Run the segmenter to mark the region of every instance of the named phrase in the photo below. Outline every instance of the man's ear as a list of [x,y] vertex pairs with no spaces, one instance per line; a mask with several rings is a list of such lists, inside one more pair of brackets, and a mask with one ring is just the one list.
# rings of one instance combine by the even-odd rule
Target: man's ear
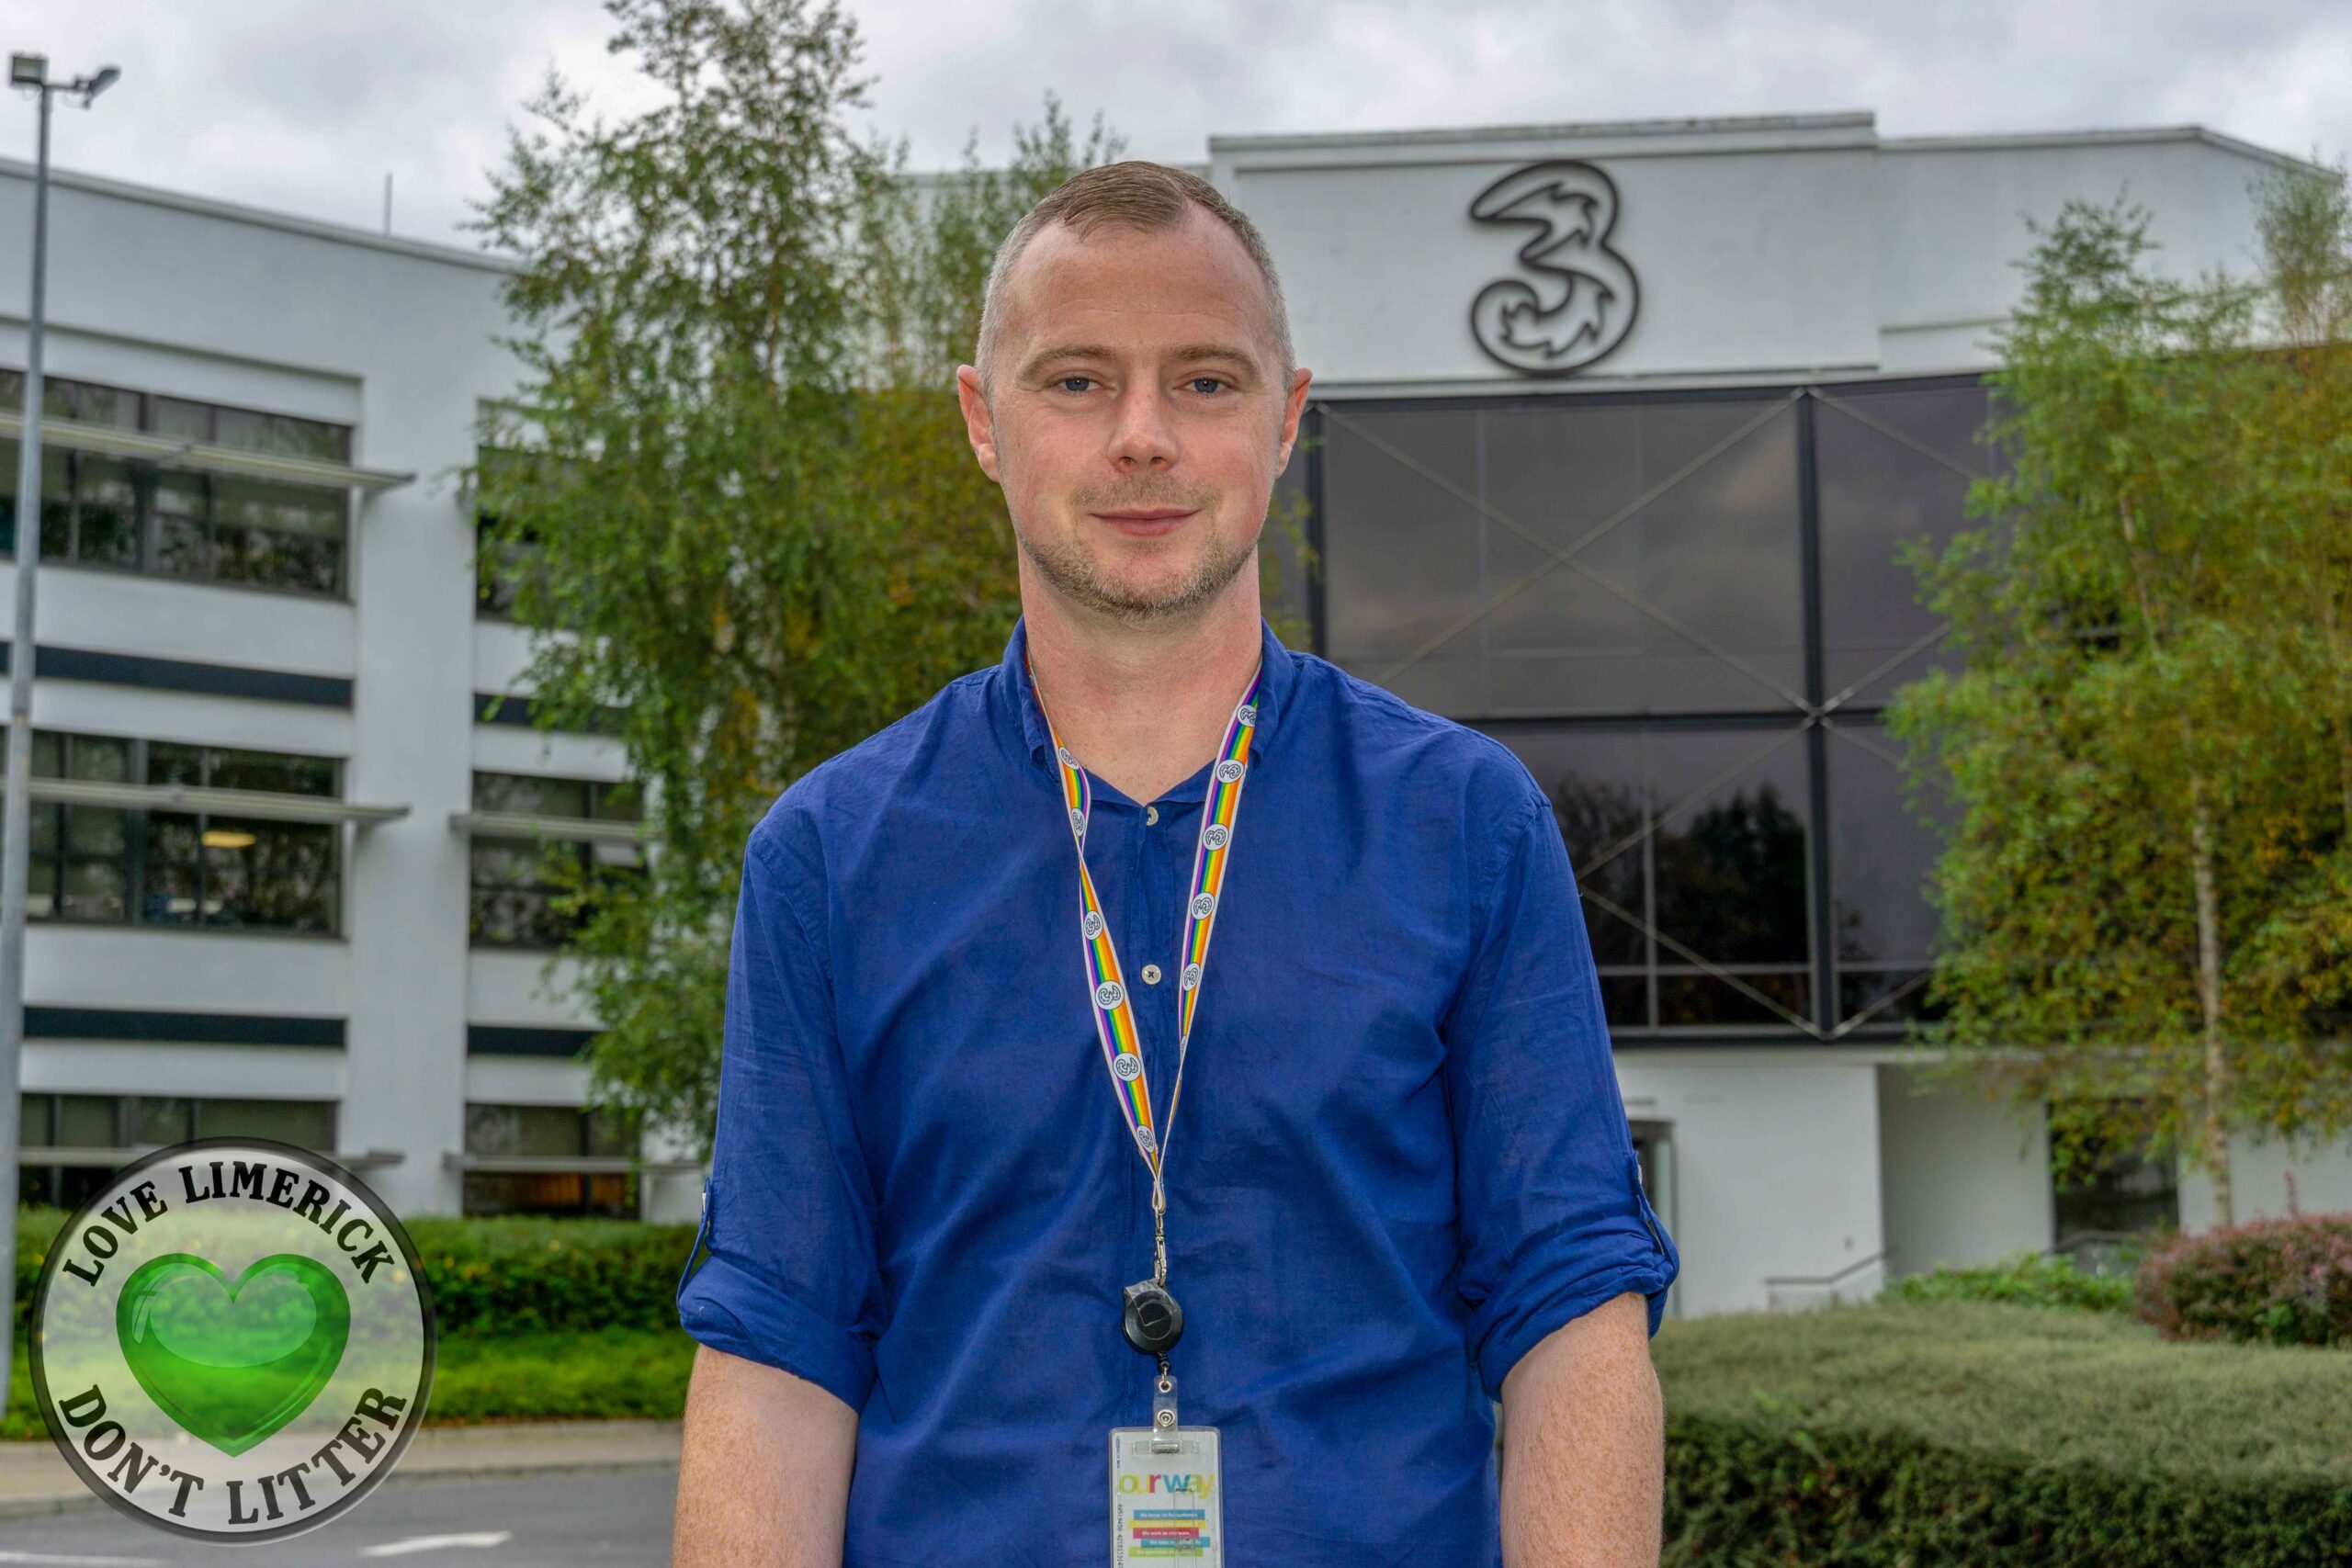
[[1277,473],[1286,467],[1293,452],[1306,400],[1307,389],[1311,379],[1311,371],[1301,367],[1294,372],[1286,399],[1279,442]]
[[981,469],[993,481],[1002,484],[991,415],[977,368],[970,365],[959,366],[956,373],[959,402],[967,430],[967,437]]

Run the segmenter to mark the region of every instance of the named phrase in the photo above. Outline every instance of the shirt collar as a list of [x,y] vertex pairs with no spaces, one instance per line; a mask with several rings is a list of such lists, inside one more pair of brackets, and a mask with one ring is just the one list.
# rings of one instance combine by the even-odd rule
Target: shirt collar
[[[1001,668],[1002,678],[998,683],[1001,708],[1011,706],[1012,714],[999,716],[1018,725],[1016,732],[1036,765],[1050,766],[1051,736],[1028,671],[1025,616],[1017,620],[1010,637]],[[1297,682],[1297,656],[1283,645],[1261,615],[1261,625],[1263,675],[1259,687],[1251,748],[1252,765],[1263,761],[1267,747]]]

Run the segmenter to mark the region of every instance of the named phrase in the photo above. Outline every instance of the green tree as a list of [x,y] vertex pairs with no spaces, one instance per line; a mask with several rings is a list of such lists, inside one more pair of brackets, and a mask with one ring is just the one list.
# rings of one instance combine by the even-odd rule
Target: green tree
[[594,887],[549,857],[585,922],[568,950],[582,961],[581,994],[605,1026],[590,1055],[595,1101],[701,1140],[715,1107],[729,943],[745,838],[767,805],[793,778],[918,705],[948,679],[997,658],[1019,607],[1002,496],[972,462],[946,371],[969,346],[989,251],[1034,197],[1114,147],[1101,128],[1080,141],[1050,100],[1044,127],[1022,132],[1012,168],[924,185],[907,175],[904,150],[858,140],[846,115],[865,102],[855,23],[831,0],[608,0],[615,52],[632,54],[659,93],[656,107],[608,124],[556,77],[536,96],[473,226],[521,263],[505,288],[523,380],[513,404],[485,412],[472,481],[484,522],[481,570],[514,572],[514,617],[530,630],[537,721],[550,728],[600,727],[619,738],[644,797],[648,863],[643,876]]
[[1906,552],[1961,660],[1897,694],[1886,717],[1908,749],[1914,803],[1940,791],[1950,838],[1929,880],[1942,926],[1928,1000],[1945,1013],[1926,1037],[1950,1048],[1944,1067],[2027,1108],[2050,1104],[2053,1168],[2070,1177],[2109,1150],[2143,1142],[2210,1174],[2223,1224],[2234,1217],[2229,1137],[2323,1141],[2352,1125],[2345,1008],[2352,985],[2352,365],[2345,344],[2347,240],[2341,177],[2296,170],[2268,182],[2260,196],[2267,265],[2255,281],[2166,279],[2150,265],[2146,211],[2073,203],[2037,239],[2022,304],[2002,333],[1989,436],[2007,461],[1969,497],[1973,527],[1940,551]]

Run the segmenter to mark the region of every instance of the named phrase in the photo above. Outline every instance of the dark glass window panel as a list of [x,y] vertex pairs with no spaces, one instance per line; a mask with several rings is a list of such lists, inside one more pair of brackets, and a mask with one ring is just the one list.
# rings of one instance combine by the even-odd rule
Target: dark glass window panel
[[2096,1254],[2098,1243],[2161,1227],[2177,1228],[2179,1222],[2177,1179],[2172,1163],[2150,1158],[2144,1145],[2107,1153],[2091,1171],[2075,1180],[2052,1183],[2057,1248],[2071,1251],[2089,1246]]
[[118,1146],[120,1137],[117,1122],[119,1100],[113,1096],[67,1094],[56,1097],[56,1129],[57,1147],[109,1147]]
[[197,1136],[206,1137],[232,1136],[266,1138],[316,1150],[332,1151],[337,1106],[334,1102],[243,1099],[208,1099],[196,1101]]
[[62,738],[57,732],[41,730],[36,727],[33,735],[31,772],[37,776],[54,777],[61,775]]
[[337,876],[334,829],[327,826],[207,816],[202,835],[204,904],[208,924],[308,931],[332,931],[335,927]]
[[28,919],[50,919],[55,916],[60,866],[54,858],[33,858],[28,866]]
[[466,1146],[469,1153],[499,1156],[571,1156],[587,1153],[587,1131],[582,1111],[574,1107],[471,1103],[467,1106]]
[[1307,505],[1307,475],[1310,465],[1308,423],[1304,421],[1289,463],[1277,479],[1270,500],[1268,524],[1261,537],[1261,558],[1270,564],[1272,581],[1266,596],[1266,614],[1276,625],[1298,627],[1294,646],[1309,647],[1313,584],[1306,551],[1310,544],[1312,521]]
[[1424,646],[1474,617],[1487,602],[1479,562],[1481,531],[1476,508],[1456,491],[1476,495],[1478,479],[1476,412],[1404,412],[1332,408],[1326,415],[1324,567],[1327,585],[1327,640],[1333,660],[1366,678],[1382,682],[1413,703],[1439,712],[1476,713],[1485,707],[1485,672],[1475,635],[1453,635],[1433,651],[1420,653]]
[[1861,682],[1856,698],[1873,701],[1949,660],[1935,641],[1906,656],[1904,651],[1936,631],[1939,622],[1918,600],[1918,578],[1896,555],[1905,541],[1926,540],[1939,547],[1967,525],[1963,503],[1972,476],[1990,470],[1991,454],[1972,440],[1987,413],[1984,389],[1963,388],[1879,393],[1840,391],[1824,398],[1815,419],[1826,685],[1833,695]]
[[67,741],[68,777],[106,782],[127,782],[130,776],[130,742],[119,738],[82,735],[70,735],[62,738]]
[[36,856],[55,854],[58,843],[60,821],[65,808],[45,802],[36,801],[30,804],[29,814],[31,853]]
[[336,759],[323,758],[224,748],[211,750],[209,783],[213,787],[263,791],[334,798],[338,795]]
[[349,429],[324,422],[232,408],[220,408],[216,411],[213,440],[219,445],[336,461],[347,461],[349,453]]
[[143,881],[142,920],[152,925],[182,925],[198,923],[202,918],[202,869],[195,818],[157,817],[151,819]]
[[65,807],[67,846],[76,852],[119,855],[127,850],[129,840],[127,816],[123,811],[112,808],[84,807]]
[[1647,980],[1645,975],[1603,974],[1599,977],[1605,1018],[1611,1028],[1645,1029],[1650,1026]]
[[155,570],[159,573],[202,580],[212,576],[212,540],[206,519],[209,509],[203,480],[198,477],[165,474],[159,477],[154,497]]
[[[60,447],[45,447],[41,454],[40,548],[45,558],[70,559],[73,509],[73,454]],[[7,480],[12,496],[16,487],[13,472]]]
[[131,1141],[135,1144],[173,1144],[186,1141],[193,1135],[193,1103],[186,1098],[141,1096],[131,1100]]
[[137,564],[139,539],[137,491],[127,465],[84,457],[77,465],[75,535],[71,558],[85,562],[130,567]]
[[[1900,744],[1875,723],[1843,721],[1830,723],[1827,750],[1832,905],[1836,956],[1840,965],[1922,967],[1933,953],[1937,918],[1925,888],[1940,845],[1937,831],[1917,819],[1905,797]],[[1864,985],[1853,994],[1873,1000],[1879,989]],[[1849,993],[1841,980],[1841,1006]]]
[[532,815],[585,818],[592,816],[590,802],[593,786],[591,781],[479,772],[474,774],[474,798],[477,810]]
[[1334,659],[1440,712],[1498,716],[1782,705],[1803,679],[1794,413],[1773,400],[1587,405],[1564,397],[1544,407],[1406,412],[1332,409],[1325,464],[1324,547],[1329,644]]
[[[1645,887],[1648,798],[1647,768],[1639,734],[1618,731],[1541,729],[1513,726],[1498,729],[1497,737],[1513,749],[1551,799],[1581,893],[1589,942],[1599,965],[1647,964],[1650,946],[1641,923],[1649,919]],[[1596,899],[1596,895],[1629,913],[1618,914]]]
[[[1807,784],[1804,750],[1794,731],[1664,731],[1647,735],[1656,801],[1653,840],[1657,928],[1704,959],[1729,968],[1747,964],[1804,963],[1809,957],[1808,919]],[[1661,942],[1660,964],[1675,962],[1675,953]]]
[[212,408],[203,403],[165,397],[156,397],[152,401],[153,428],[158,433],[208,444],[212,441]]
[[1839,1017],[1842,1022],[1868,1011],[1865,1027],[1931,1021],[1944,1010],[1928,1005],[1925,968],[1866,969],[1840,969],[1838,976]]
[[179,784],[193,787],[205,784],[205,748],[198,745],[153,740],[148,744],[148,783],[159,784]]
[[140,400],[137,394],[113,387],[45,377],[45,412],[80,423],[126,430],[137,430],[140,423]]
[[[1530,513],[1547,517],[1549,525],[1532,529],[1553,549],[1569,552],[1574,567],[1491,519],[1486,530],[1487,580],[1498,590],[1541,575],[1495,608],[1486,633],[1492,667],[1491,712],[1500,715],[1781,708],[1802,688],[1800,543],[1794,412],[1765,401],[1586,406],[1564,398],[1555,409],[1496,411],[1483,416],[1487,505],[1530,528]],[[1659,493],[1650,493],[1720,445],[1695,470]],[[1647,494],[1637,512],[1610,522]]]
[[[1793,1028],[1786,1016],[1732,984],[1707,973],[1676,973],[1661,971],[1658,980],[1658,1021],[1660,1028],[1740,1025],[1762,1025],[1783,1030]],[[1810,985],[1804,975],[1784,972],[1726,972],[1736,974],[1742,984],[1802,1019],[1809,1017]]]
[[63,869],[63,889],[61,901],[63,918],[79,920],[119,921],[125,918],[127,878],[123,866],[117,861],[68,860]]
[[[476,837],[469,847],[470,881],[469,926],[471,940],[480,946],[559,947],[577,928],[580,919],[557,908],[558,891],[540,878],[543,851],[537,841]],[[546,853],[577,852],[577,846],[560,846]]]
[[469,1216],[505,1214],[585,1215],[612,1218],[635,1218],[639,1211],[628,1196],[628,1179],[618,1175],[589,1177],[570,1173],[524,1174],[469,1173],[463,1180],[462,1211]]
[[28,1147],[50,1147],[54,1124],[52,1097],[45,1094],[26,1094],[20,1096],[20,1144]]

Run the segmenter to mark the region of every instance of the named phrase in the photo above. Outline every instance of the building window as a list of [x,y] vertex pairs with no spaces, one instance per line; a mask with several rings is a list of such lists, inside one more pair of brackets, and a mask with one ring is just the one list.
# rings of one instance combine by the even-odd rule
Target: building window
[[1577,878],[1608,1021],[1613,1029],[1633,1031],[1779,1027],[1809,1016],[1812,987],[1808,934],[1807,769],[1794,731],[1779,728],[1640,730],[1505,725],[1495,729],[1550,795]]
[[[553,1161],[588,1157],[601,1160],[635,1155],[637,1139],[625,1120],[599,1109],[470,1102],[467,1107],[466,1153],[492,1158],[519,1156]],[[628,1173],[551,1169],[526,1171],[468,1171],[463,1179],[462,1212],[467,1214],[597,1215],[619,1218],[636,1218],[639,1208],[636,1179]]]
[[2098,1151],[2092,1168],[2063,1183],[2053,1177],[2054,1250],[2069,1255],[2084,1267],[2101,1271],[2122,1266],[2127,1247],[2154,1232],[2178,1229],[2179,1200],[2176,1161],[2151,1157],[2145,1139],[2134,1145]]
[[[516,593],[524,579],[537,576],[543,589],[546,583],[536,535],[527,526],[514,531],[521,536],[492,542],[493,514],[478,506],[476,511],[477,577],[477,615],[481,618],[511,620]],[[524,455],[511,448],[485,447],[479,449],[477,468],[489,473],[521,460]]]
[[[333,934],[340,930],[340,833],[334,826],[210,814],[37,802],[31,804],[28,918],[62,922],[245,929]],[[41,777],[250,790],[339,798],[339,763],[335,759],[36,729],[31,771]]]
[[[642,874],[642,855],[636,844],[487,835],[477,831],[470,843],[469,940],[475,946],[538,949],[560,948],[583,927],[593,913],[579,892]],[[474,775],[474,810],[560,818],[633,822],[639,819],[639,797],[633,785],[624,783],[478,772]]]
[[[334,1150],[338,1106],[334,1101],[33,1093],[21,1096],[21,1145],[28,1153],[86,1149],[127,1152],[142,1145],[165,1145],[201,1137],[260,1137],[326,1153]],[[119,1167],[115,1161],[63,1165],[45,1160],[20,1166],[20,1201],[74,1208],[97,1192]]]
[[[335,488],[175,469],[150,462],[46,447],[42,454],[41,548],[44,562],[104,568],[323,596],[343,594],[350,508],[345,491]],[[347,463],[351,432],[347,426],[45,378],[44,410],[53,417],[262,452]],[[0,548],[16,549],[13,483],[0,499]],[[22,373],[0,370],[0,407],[22,408]],[[0,461],[13,476],[17,460],[17,444],[0,440]]]

